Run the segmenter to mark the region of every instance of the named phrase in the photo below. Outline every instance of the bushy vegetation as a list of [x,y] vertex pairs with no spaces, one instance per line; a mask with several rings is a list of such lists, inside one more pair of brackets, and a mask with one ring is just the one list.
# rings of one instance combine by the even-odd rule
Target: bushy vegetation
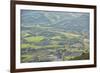
[[74,12],[76,13],[67,12],[63,12],[55,11],[57,12],[43,11],[44,12],[36,10],[32,11],[22,10],[21,15],[21,50],[21,62],[25,63],[28,62],[42,62],[59,61],[76,60],[84,60],[89,59],[89,49],[90,51],[89,42],[89,14],[87,13],[80,13]]
[[[23,41],[21,45],[21,51],[23,52],[21,56],[21,60],[23,60],[20,62],[38,62],[53,61],[59,61],[74,60],[80,60],[89,59],[89,39],[87,37],[83,37],[86,35],[83,34],[70,32],[66,32],[58,31],[58,30],[53,32],[53,30],[50,26],[50,28],[47,29],[49,30],[44,31],[46,29],[48,28],[46,27],[38,26],[39,30],[38,30],[33,30],[36,29],[35,28],[35,25],[34,28],[35,29],[32,28],[30,27],[31,28],[27,30],[30,31],[28,30],[34,31],[34,33],[30,32],[32,33],[28,33],[27,31],[26,35],[24,31],[23,30],[24,34],[22,34],[22,37],[21,35]],[[41,30],[43,30],[43,31],[38,31]],[[47,37],[45,36],[50,35]],[[37,29],[37,26],[36,27]]]
[[32,55],[30,54],[25,54],[27,55],[22,55],[21,58],[22,59],[21,62],[28,62],[32,60]]

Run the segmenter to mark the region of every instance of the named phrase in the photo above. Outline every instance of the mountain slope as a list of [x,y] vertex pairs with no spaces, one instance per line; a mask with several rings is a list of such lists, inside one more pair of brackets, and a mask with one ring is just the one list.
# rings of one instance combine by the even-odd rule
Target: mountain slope
[[73,31],[84,32],[88,32],[89,30],[89,13],[85,13],[73,12],[64,12],[50,11],[43,11],[29,10],[22,10],[21,13],[21,24],[24,26],[32,26],[34,25],[38,26],[36,25],[43,26],[54,27],[55,28],[64,29],[66,31]]

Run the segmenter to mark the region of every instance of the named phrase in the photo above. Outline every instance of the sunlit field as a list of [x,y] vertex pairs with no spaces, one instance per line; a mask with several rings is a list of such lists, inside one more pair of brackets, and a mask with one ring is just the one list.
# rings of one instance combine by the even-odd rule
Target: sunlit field
[[41,62],[61,61],[81,60],[85,60],[89,59],[89,13],[75,12],[69,12],[45,11],[26,10],[21,10],[21,38],[20,36],[21,44],[21,61],[22,63]]

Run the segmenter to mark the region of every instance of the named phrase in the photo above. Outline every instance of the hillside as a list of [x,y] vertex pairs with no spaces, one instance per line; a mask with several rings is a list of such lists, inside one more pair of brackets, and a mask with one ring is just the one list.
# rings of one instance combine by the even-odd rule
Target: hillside
[[66,31],[72,31],[85,32],[89,31],[89,13],[82,13],[68,12],[57,12],[43,11],[33,11],[35,10],[31,11],[33,10],[26,11],[28,10],[23,10],[21,13],[21,18],[22,16],[21,20],[22,22],[20,23],[24,26],[28,26],[37,25],[44,26],[53,27],[61,29],[64,29]]
[[60,12],[54,11],[56,12],[50,11],[42,11],[26,10],[22,10],[21,13],[21,61],[22,63],[31,62],[42,62],[59,61],[77,60],[82,60],[89,59],[89,14],[87,13],[69,12]]

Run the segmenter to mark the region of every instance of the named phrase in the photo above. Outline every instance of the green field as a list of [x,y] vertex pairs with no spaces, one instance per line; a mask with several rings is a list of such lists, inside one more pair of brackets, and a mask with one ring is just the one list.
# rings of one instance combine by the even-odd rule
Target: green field
[[79,12],[71,12],[55,11],[51,11],[27,10],[21,10],[21,38],[20,36],[21,40],[21,61],[22,63],[33,62],[45,62],[58,61],[62,61],[79,60],[88,60],[90,52],[89,54],[90,46],[89,48],[90,43],[89,32],[89,13]]

